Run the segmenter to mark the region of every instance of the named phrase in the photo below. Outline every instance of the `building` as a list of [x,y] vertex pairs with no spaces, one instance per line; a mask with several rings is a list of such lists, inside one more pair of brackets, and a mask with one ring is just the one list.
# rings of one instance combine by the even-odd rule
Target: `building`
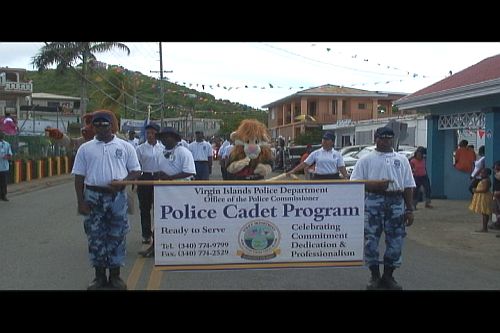
[[407,95],[403,93],[394,93],[364,90],[327,84],[325,85],[300,91],[284,98],[263,106],[269,109],[268,118],[268,125],[272,138],[275,139],[281,136],[287,141],[292,141],[299,135],[316,128],[322,129],[324,125],[330,125],[335,124],[338,139],[337,146],[343,146],[356,143],[354,124],[360,121],[393,117],[393,101]]
[[30,102],[31,95],[33,91],[33,84],[25,79],[27,73],[25,69],[17,68],[0,67],[0,116],[2,116],[6,113],[10,113],[18,119],[20,118],[20,109],[22,105],[28,105]]
[[392,120],[406,124],[406,132],[407,136],[397,141],[400,145],[419,146],[427,147],[427,121],[425,115],[421,114],[408,114],[408,115],[385,117],[380,117],[376,119],[363,120],[355,122],[344,123],[338,122],[335,124],[322,125],[324,130],[333,130],[341,141],[345,142],[346,135],[351,140],[354,136],[353,145],[374,144],[374,134],[377,128],[385,126]]
[[[194,140],[194,133],[197,131],[203,131],[206,139],[210,138],[218,133],[220,129],[222,121],[221,119],[205,118],[181,117],[175,118],[166,118],[162,121],[165,128],[166,126],[175,128],[181,135],[181,136],[187,140]],[[136,133],[140,133],[144,125],[144,120],[126,119],[122,118],[120,121],[120,127],[122,132],[127,132],[133,129]],[[160,124],[160,120],[150,120],[153,122]]]
[[18,118],[18,126],[21,134],[43,134],[46,127],[50,127],[57,128],[66,133],[70,123],[80,123],[80,114],[79,116],[80,101],[79,97],[68,96],[46,93],[32,93],[31,98],[31,103],[28,105],[21,105],[20,110],[20,118]]
[[454,162],[454,152],[460,140],[464,138],[472,138],[477,150],[479,145],[485,144],[485,156],[486,166],[492,168],[494,161],[500,160],[500,55],[495,55],[414,93],[395,101],[395,105],[402,110],[415,110],[419,114],[426,114],[427,128],[427,167],[431,182],[433,196],[452,199],[465,199],[470,200],[471,196],[467,189],[470,175],[456,170],[453,166]]

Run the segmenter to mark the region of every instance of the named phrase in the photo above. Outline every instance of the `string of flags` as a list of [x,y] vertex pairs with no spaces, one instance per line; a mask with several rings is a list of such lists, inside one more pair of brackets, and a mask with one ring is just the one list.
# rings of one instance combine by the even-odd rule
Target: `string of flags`
[[[186,87],[200,89],[204,91],[217,89],[223,89],[228,91],[242,89],[259,89],[261,90],[272,89],[301,90],[314,88],[316,86],[307,86],[303,85],[299,86],[284,86],[269,82],[265,84],[249,84],[231,85],[216,83],[217,84],[211,83],[213,84],[190,82],[182,81],[173,81],[177,85],[182,85]],[[356,87],[362,87],[372,85],[378,85],[394,83],[406,81],[408,79],[394,79],[392,80],[381,80],[373,82],[366,82],[349,84],[343,86]],[[412,77],[412,79],[420,78],[424,79],[429,77],[423,76],[419,77],[419,75],[415,73]],[[167,89],[164,91],[174,93],[179,92],[178,90],[172,89]],[[160,89],[160,85],[154,84],[152,86],[153,89]]]
[[[398,67],[390,65],[383,64],[377,61],[373,61],[373,60],[367,57],[357,56],[359,55],[355,53],[353,54],[346,54],[345,52],[334,50],[330,47],[325,47],[324,50],[328,53],[336,53],[345,56],[349,57],[352,59],[366,63],[372,63],[377,65],[378,67],[386,69],[400,71],[405,72],[407,76],[410,76],[414,78],[418,76],[425,78],[427,78],[430,76],[422,74],[412,72],[405,69],[401,69]],[[317,45],[313,43],[310,47],[314,47]]]

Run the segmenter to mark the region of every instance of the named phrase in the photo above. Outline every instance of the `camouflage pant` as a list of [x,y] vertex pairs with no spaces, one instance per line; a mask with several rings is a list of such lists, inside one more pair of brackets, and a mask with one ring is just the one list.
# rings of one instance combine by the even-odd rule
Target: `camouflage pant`
[[129,231],[129,227],[127,213],[127,202],[126,191],[119,192],[115,194],[105,193],[101,193],[86,189],[84,194],[85,196],[85,201],[91,205],[91,213],[84,220],[84,229],[88,239],[89,258],[92,266],[97,267],[116,267],[123,266],[126,253],[126,235]]
[[405,229],[404,216],[405,204],[402,196],[393,196],[393,197],[370,193],[366,193],[365,202],[364,251],[365,263],[368,267],[379,264],[379,252],[378,248],[382,230],[385,234],[385,243],[386,247],[382,264],[394,267],[401,267],[403,240],[406,235]]

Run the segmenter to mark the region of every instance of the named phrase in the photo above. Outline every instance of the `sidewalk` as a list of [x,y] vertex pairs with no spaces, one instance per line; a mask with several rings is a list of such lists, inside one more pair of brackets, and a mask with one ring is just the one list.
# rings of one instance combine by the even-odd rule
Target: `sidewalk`
[[72,182],[74,178],[71,174],[64,174],[62,175],[42,178],[29,181],[25,181],[15,184],[9,184],[7,187],[7,197],[14,197],[24,193],[33,191],[52,186],[68,182]]
[[[500,269],[500,261],[498,257],[500,253],[500,238],[495,237],[500,231],[490,229],[489,233],[474,233],[481,228],[481,215],[473,213],[467,209],[471,201],[461,200],[442,200],[434,199],[432,203],[433,209],[425,208],[423,203],[419,203],[418,208],[414,214],[415,220],[413,225],[407,228],[407,239],[431,247],[438,248],[443,251],[458,253],[465,256],[474,258],[486,265]],[[70,173],[21,183],[8,185],[8,197],[13,197],[29,192],[65,183],[73,182],[73,177]],[[212,180],[220,180],[220,165],[215,161],[213,168]],[[269,178],[279,175],[281,172],[273,172]]]

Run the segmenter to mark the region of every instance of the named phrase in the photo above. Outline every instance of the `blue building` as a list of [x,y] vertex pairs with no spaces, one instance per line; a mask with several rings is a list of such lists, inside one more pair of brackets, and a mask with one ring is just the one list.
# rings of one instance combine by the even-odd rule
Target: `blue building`
[[466,135],[476,134],[478,145],[484,142],[486,166],[492,168],[494,161],[500,160],[500,54],[486,59],[480,62],[414,93],[393,102],[401,110],[415,110],[419,113],[427,114],[427,168],[432,186],[433,198],[464,199],[470,200],[471,196],[468,190],[469,179],[470,175],[456,170],[453,165],[454,161],[454,153],[459,141]]

